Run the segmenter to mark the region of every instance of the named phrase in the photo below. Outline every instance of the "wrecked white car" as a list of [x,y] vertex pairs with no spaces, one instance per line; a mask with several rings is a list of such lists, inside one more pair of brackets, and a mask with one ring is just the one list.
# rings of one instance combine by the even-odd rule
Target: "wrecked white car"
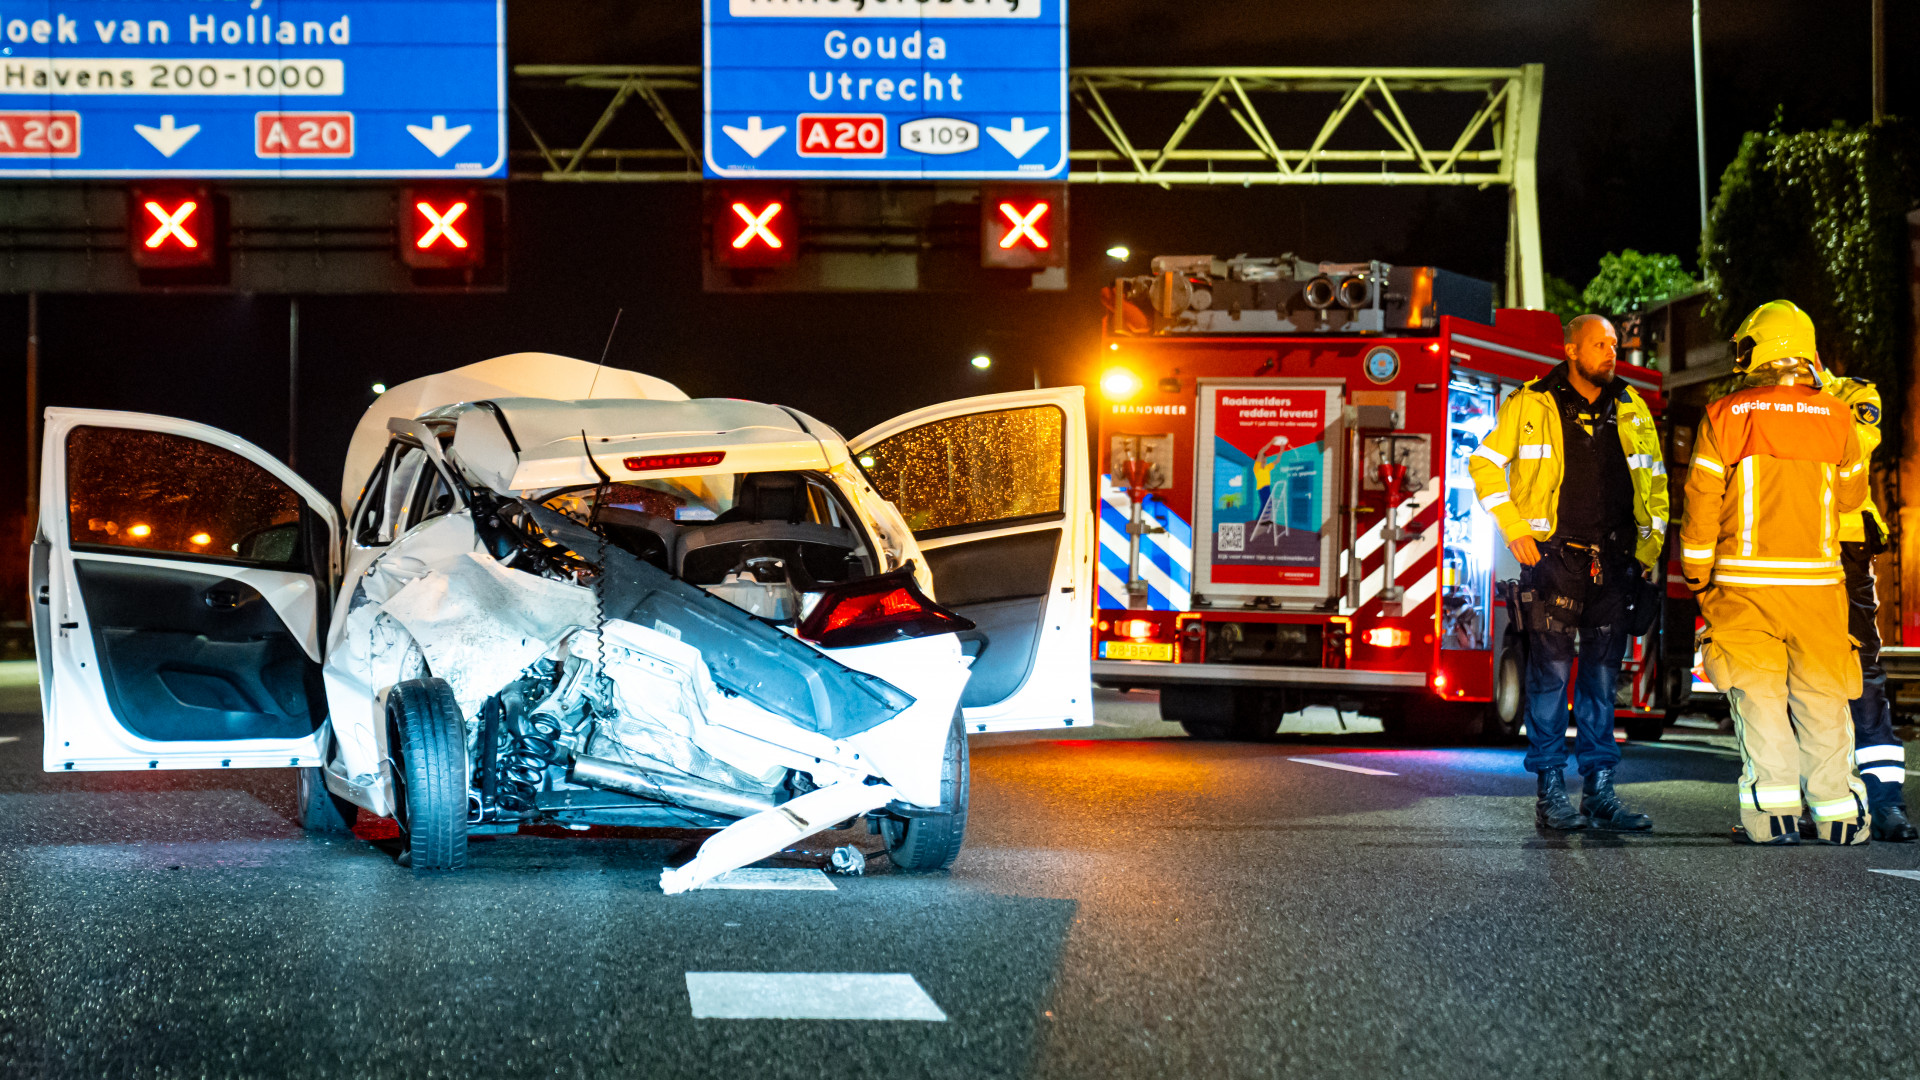
[[1087,603],[1092,542],[1081,391],[1073,388],[1000,395],[932,406],[848,442],[828,426],[790,409],[731,399],[690,400],[667,383],[558,357],[522,353],[401,385],[378,400],[355,432],[339,509],[283,465],[241,439],[195,423],[144,414],[48,409],[33,577],[49,771],[277,767],[300,769],[302,814],[309,829],[345,831],[361,809],[399,821],[416,872],[464,867],[469,836],[542,823],[717,829],[689,864],[665,871],[661,887],[675,893],[767,856],[814,832],[865,817],[900,870],[945,869],[961,847],[969,798],[966,732],[1090,723]]

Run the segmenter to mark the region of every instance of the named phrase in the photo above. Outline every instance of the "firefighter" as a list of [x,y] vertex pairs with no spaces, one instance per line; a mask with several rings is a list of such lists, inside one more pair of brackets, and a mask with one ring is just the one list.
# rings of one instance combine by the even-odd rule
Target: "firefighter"
[[[1873,557],[1886,549],[1888,530],[1870,492],[1858,506],[1841,508],[1839,539],[1849,605],[1849,633],[1858,641],[1862,672],[1862,693],[1849,704],[1854,727],[1855,757],[1867,794],[1872,840],[1910,843],[1920,836],[1907,817],[1903,791],[1905,750],[1894,732],[1885,674],[1879,658],[1881,643],[1877,623],[1877,600]],[[1880,441],[1880,395],[1873,382],[1823,373],[1825,389],[1850,409],[1863,456],[1869,462]]]
[[1814,330],[1810,319],[1791,302],[1773,301],[1750,313],[1735,335],[1735,367],[1747,385],[1709,405],[1693,448],[1680,540],[1687,584],[1696,593],[1706,625],[1701,638],[1702,659],[1709,679],[1728,694],[1744,765],[1738,791],[1741,821],[1735,837],[1759,844],[1797,844],[1803,795],[1819,843],[1867,843],[1865,788],[1855,770],[1849,700],[1861,694],[1861,665],[1847,630],[1848,604],[1839,549],[1840,507],[1859,506],[1866,494],[1866,461],[1848,406],[1821,390]]
[[[1530,745],[1525,766],[1537,775],[1536,823],[1545,829],[1574,830],[1593,824],[1615,829],[1650,830],[1652,819],[1627,808],[1614,792],[1613,775],[1621,756],[1613,738],[1616,682],[1629,638],[1628,613],[1641,577],[1659,567],[1668,510],[1668,493],[1659,439],[1649,406],[1630,386],[1614,377],[1618,336],[1606,318],[1582,314],[1566,326],[1566,362],[1516,391],[1500,408],[1495,425],[1468,461],[1481,505],[1494,517],[1520,564],[1525,644],[1525,713]],[[1565,789],[1568,680],[1576,654],[1580,663],[1572,717],[1577,728],[1576,755],[1586,786],[1577,812]]]

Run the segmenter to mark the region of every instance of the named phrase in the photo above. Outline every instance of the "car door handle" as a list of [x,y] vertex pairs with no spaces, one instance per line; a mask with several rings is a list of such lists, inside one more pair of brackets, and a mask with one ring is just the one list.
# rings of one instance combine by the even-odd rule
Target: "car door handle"
[[42,605],[50,605],[50,586],[46,585],[40,585],[37,590],[37,602]]
[[218,609],[230,609],[237,608],[240,603],[239,595],[236,590],[221,588],[209,589],[202,598],[208,607]]

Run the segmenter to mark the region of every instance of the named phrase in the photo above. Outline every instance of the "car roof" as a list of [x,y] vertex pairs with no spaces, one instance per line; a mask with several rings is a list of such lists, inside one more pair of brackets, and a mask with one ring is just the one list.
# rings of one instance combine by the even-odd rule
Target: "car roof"
[[549,353],[515,353],[485,360],[395,385],[372,402],[353,432],[344,465],[341,492],[342,510],[349,513],[391,438],[388,421],[413,419],[443,406],[497,397],[687,400],[687,395],[671,383],[652,376]]
[[[843,438],[830,428],[796,411],[747,400],[714,398],[677,401],[598,399],[495,398],[437,409],[424,417],[456,420],[451,452],[472,477],[497,491],[531,492],[597,483],[603,474],[615,480],[775,471],[826,470],[849,459]],[[687,455],[722,455],[711,462],[687,463]],[[590,464],[583,450],[583,438],[593,457]]]

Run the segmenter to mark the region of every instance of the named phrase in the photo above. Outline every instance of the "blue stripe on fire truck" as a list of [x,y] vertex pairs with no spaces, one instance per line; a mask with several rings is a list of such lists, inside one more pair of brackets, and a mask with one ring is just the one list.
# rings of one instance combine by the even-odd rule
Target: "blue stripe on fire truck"
[[[1147,605],[1150,610],[1186,611],[1191,607],[1192,526],[1159,500],[1149,495],[1144,503],[1142,516],[1166,531],[1142,535],[1140,575],[1148,586]],[[1100,552],[1098,571],[1099,601],[1100,608],[1123,609],[1128,607],[1128,526],[1133,504],[1126,490],[1112,486],[1109,476],[1101,475]]]

